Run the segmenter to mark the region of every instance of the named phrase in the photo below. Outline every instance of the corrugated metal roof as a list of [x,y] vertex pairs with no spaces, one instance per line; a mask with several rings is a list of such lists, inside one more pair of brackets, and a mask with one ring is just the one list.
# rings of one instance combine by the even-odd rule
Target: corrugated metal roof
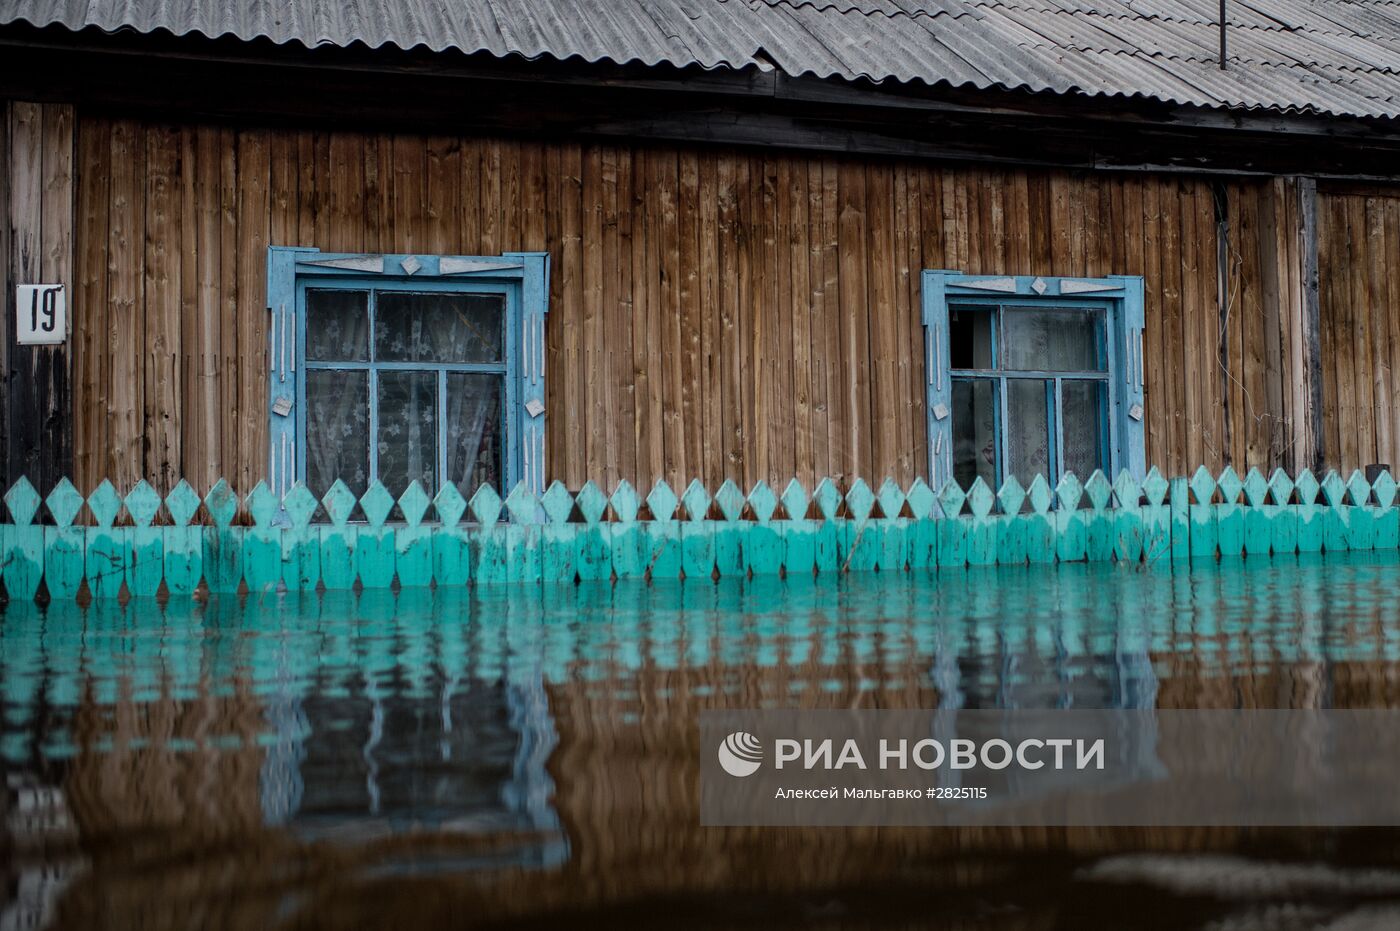
[[320,46],[383,45],[508,56],[717,68],[775,67],[790,75],[1151,98],[1185,105],[1400,118],[1400,0],[1229,0],[1229,69],[1218,68],[1218,0],[634,0],[0,0],[0,22],[209,36]]

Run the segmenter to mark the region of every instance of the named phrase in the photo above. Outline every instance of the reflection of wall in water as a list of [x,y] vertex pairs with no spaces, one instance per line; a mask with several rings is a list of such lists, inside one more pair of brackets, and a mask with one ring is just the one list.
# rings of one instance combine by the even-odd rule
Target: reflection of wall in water
[[398,668],[385,677],[363,676],[359,682],[324,682],[300,696],[287,691],[268,700],[267,718],[276,733],[263,767],[261,786],[264,815],[269,824],[284,824],[304,840],[358,840],[411,830],[446,831],[485,835],[537,830],[554,836],[518,850],[524,863],[543,866],[562,861],[568,852],[551,801],[554,786],[543,766],[557,741],[542,683],[469,680],[416,673],[411,684]]

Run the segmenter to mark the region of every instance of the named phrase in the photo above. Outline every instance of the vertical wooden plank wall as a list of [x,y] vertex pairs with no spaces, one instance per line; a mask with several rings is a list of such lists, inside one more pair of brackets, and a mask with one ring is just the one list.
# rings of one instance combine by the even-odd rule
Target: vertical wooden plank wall
[[1347,470],[1371,464],[1400,465],[1400,378],[1393,373],[1400,364],[1400,189],[1377,189],[1363,191],[1319,190],[1318,203],[1320,336],[1323,363],[1323,425],[1329,462]]
[[905,161],[649,145],[517,142],[490,139],[166,125],[94,116],[81,119],[78,258],[85,309],[78,334],[77,469],[80,485],[147,478],[163,489],[180,474],[205,487],[221,474],[245,489],[262,476],[266,432],[264,251],[267,244],[315,246],[328,251],[424,251],[471,254],[547,249],[553,257],[548,343],[548,475],[576,487],[587,479],[721,483],[820,477],[912,480],[926,461],[919,269],[946,268],[980,273],[1085,276],[1140,273],[1147,278],[1147,428],[1149,461],[1173,475],[1207,467],[1290,464],[1289,332],[1269,289],[1286,289],[1292,255],[1277,256],[1275,197],[1266,181],[1225,185],[1232,230],[1223,309],[1217,287],[1216,196],[1209,183],[1192,177],[959,167]]
[[72,470],[73,439],[71,409],[72,344],[20,347],[14,344],[15,285],[30,283],[60,283],[68,286],[68,315],[74,322],[80,310],[74,273],[74,109],[68,105],[10,101],[0,103],[0,217],[4,288],[0,326],[4,379],[4,431],[0,441],[0,456],[7,481],[26,475],[44,490]]

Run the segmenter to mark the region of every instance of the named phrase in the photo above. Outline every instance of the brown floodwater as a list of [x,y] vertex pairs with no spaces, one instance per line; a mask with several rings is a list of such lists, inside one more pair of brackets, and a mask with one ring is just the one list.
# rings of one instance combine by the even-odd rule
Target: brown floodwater
[[1082,564],[831,578],[283,595],[212,601],[7,607],[0,629],[0,928],[306,928],[551,927],[1350,928],[1400,928],[1400,829],[711,829],[700,826],[698,713],[719,708],[1374,708],[1400,705],[1400,554],[1389,552],[1135,567]]

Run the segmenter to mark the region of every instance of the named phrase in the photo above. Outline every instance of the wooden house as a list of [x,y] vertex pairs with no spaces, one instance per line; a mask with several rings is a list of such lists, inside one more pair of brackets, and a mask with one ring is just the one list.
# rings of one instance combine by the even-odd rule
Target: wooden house
[[581,3],[506,0],[193,3],[0,0],[0,250],[6,304],[0,462],[42,489],[64,474],[86,490],[100,481],[273,486],[347,484],[495,486],[704,480],[972,480],[1088,471],[1359,467],[1400,460],[1400,13],[1387,1],[1229,0],[1223,24],[1215,0],[615,0]]

